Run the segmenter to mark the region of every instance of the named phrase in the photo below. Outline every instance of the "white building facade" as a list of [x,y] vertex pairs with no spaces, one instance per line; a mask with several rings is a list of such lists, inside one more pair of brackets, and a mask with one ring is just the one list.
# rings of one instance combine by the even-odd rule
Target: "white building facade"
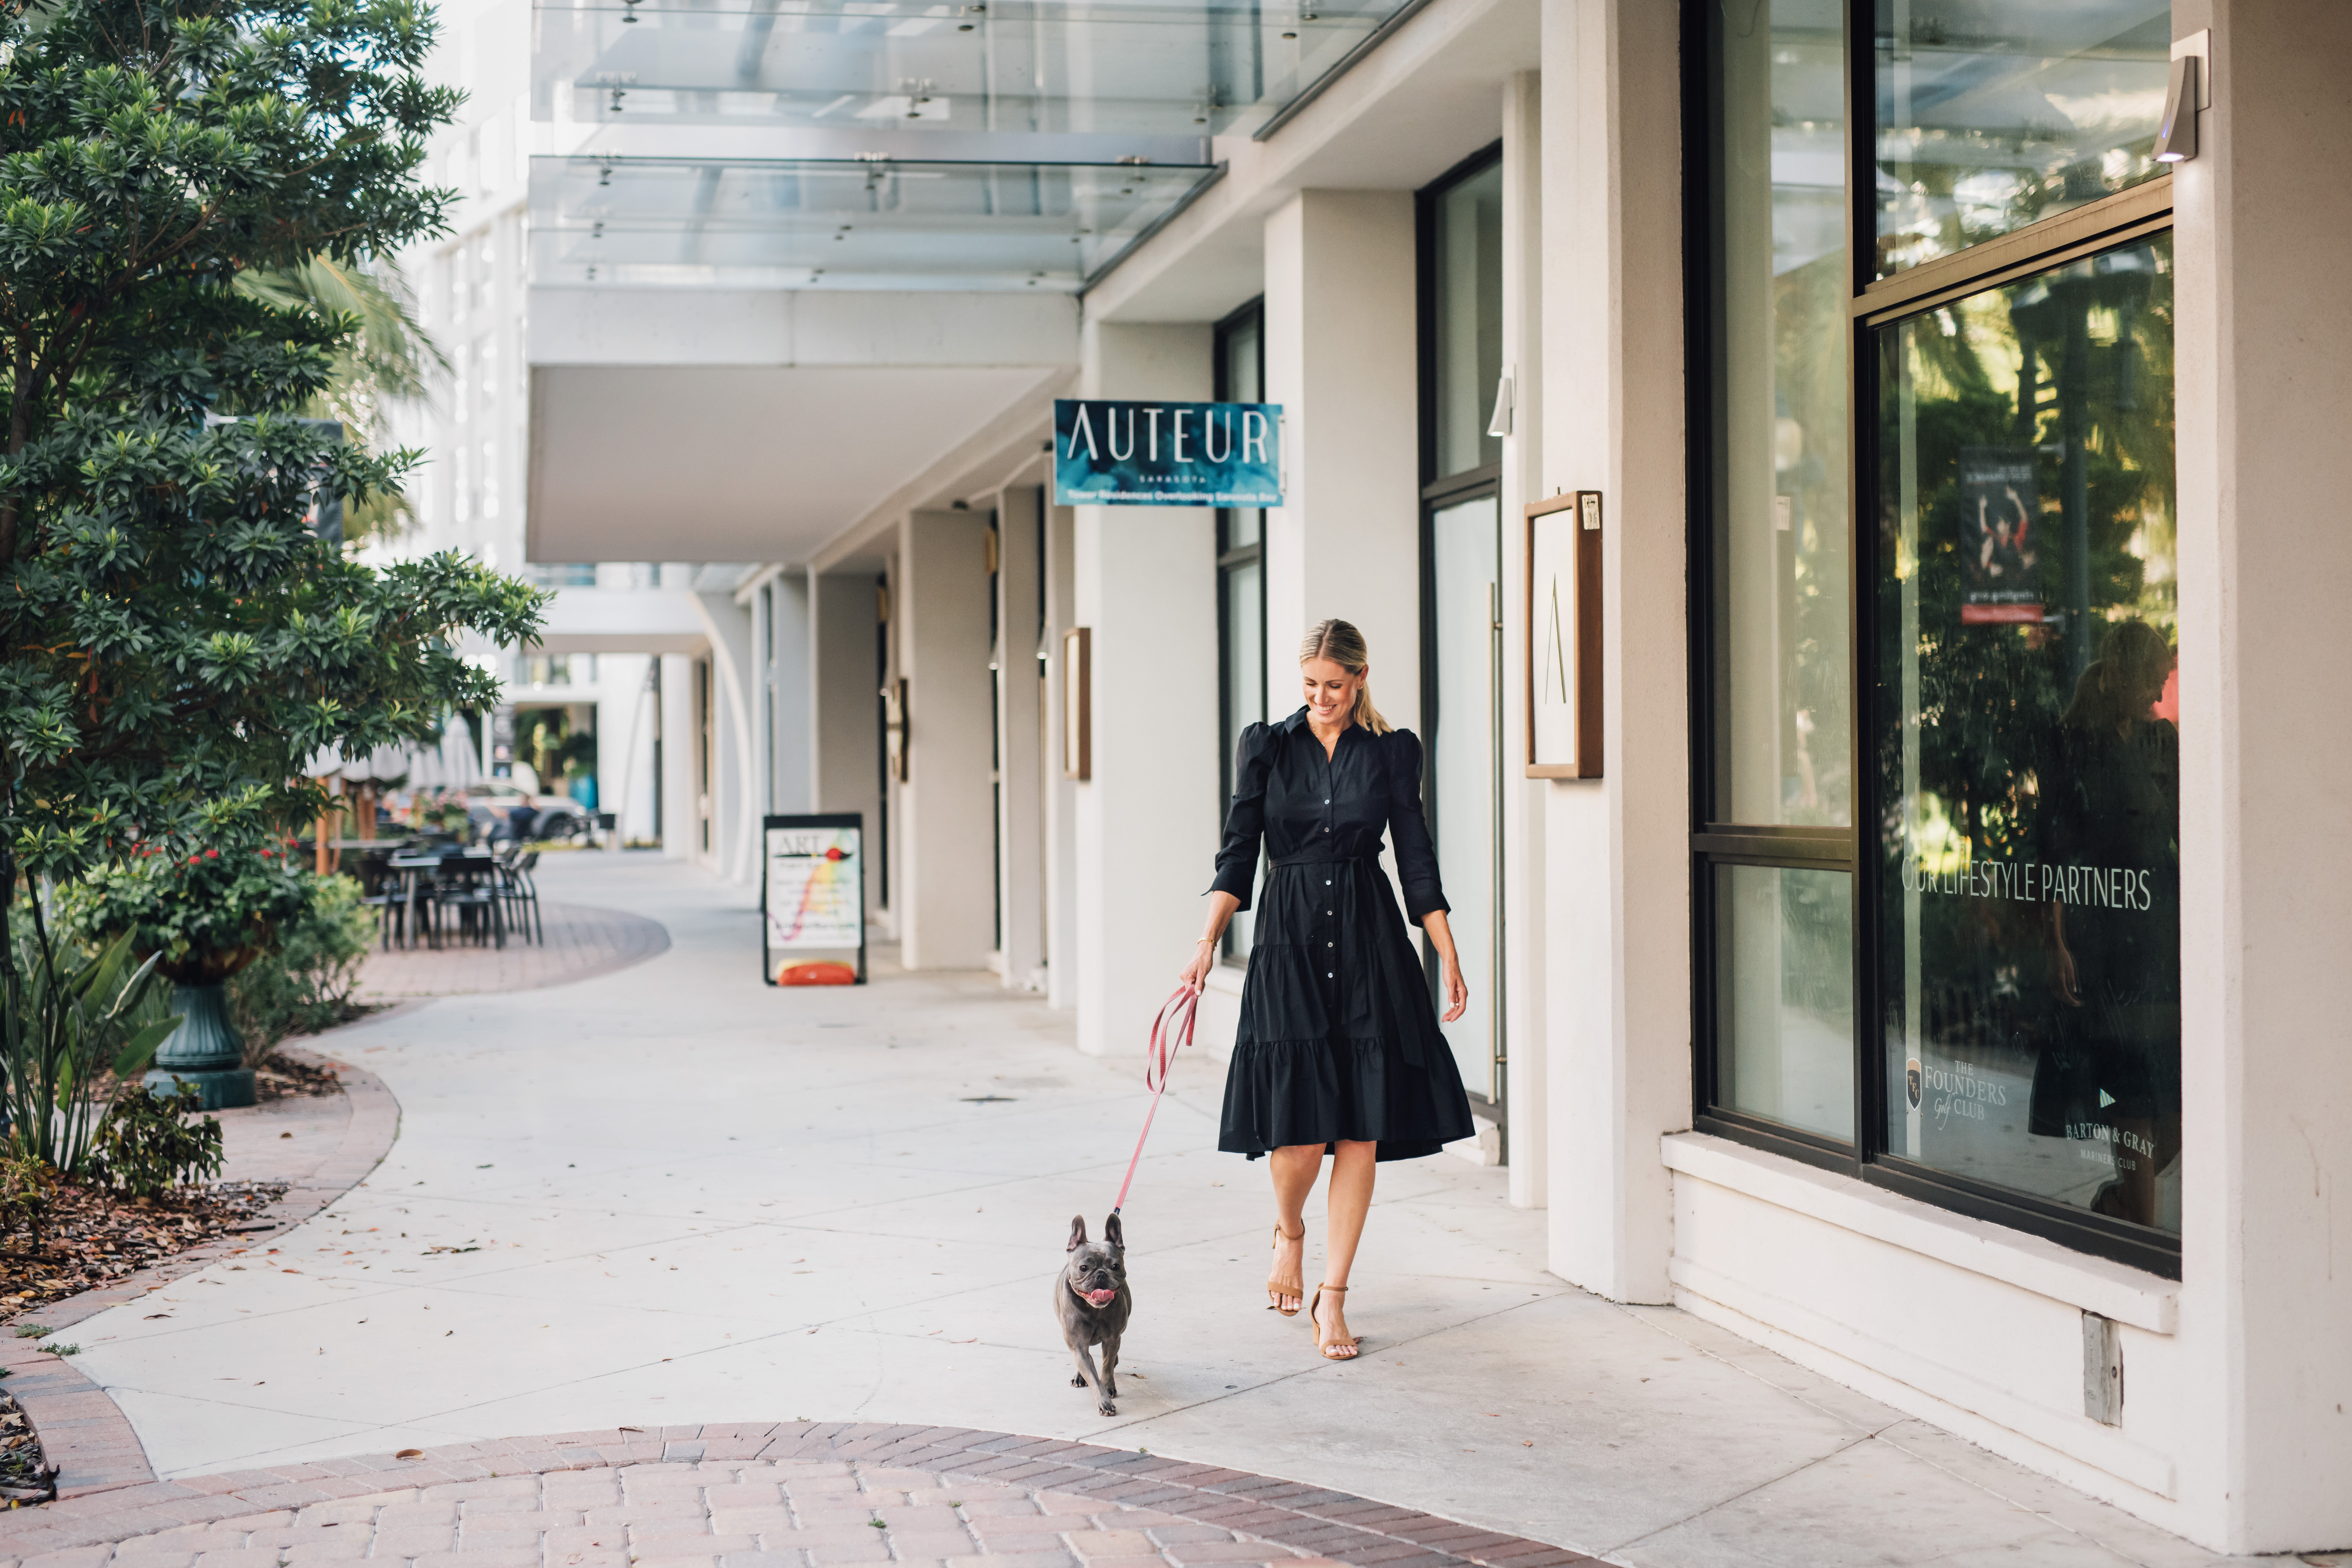
[[[500,391],[436,477],[426,526],[488,550],[489,491],[528,562],[677,561],[635,609],[567,589],[548,647],[654,657],[665,846],[750,880],[763,813],[857,812],[867,825],[868,910],[910,968],[988,969],[1073,1011],[1085,1050],[1132,1052],[1197,934],[1239,727],[1297,707],[1290,649],[1325,615],[1364,629],[1381,708],[1428,744],[1427,801],[1475,1004],[1450,1038],[1515,1203],[1547,1209],[1554,1271],[1612,1300],[1674,1303],[2213,1548],[2265,1552],[2352,1546],[2352,1235],[2331,1194],[2352,1163],[2352,1052],[2342,1049],[2352,848],[2305,824],[2341,793],[2346,744],[2300,713],[2338,655],[2320,595],[2347,576],[2352,343],[2323,290],[2352,241],[2352,186],[2328,174],[2310,126],[2340,103],[2352,14],[2321,0],[1839,5],[1836,0],[1479,0],[1198,16],[877,4],[853,16],[639,4],[480,11],[471,71],[512,73],[466,135],[509,193],[471,203],[444,271],[499,280],[475,313],[470,374]],[[1261,511],[1056,505],[1050,472],[1055,398],[1263,401],[1283,408],[1284,506]],[[1559,698],[1544,538],[1595,497],[1594,753],[1566,768],[1530,739],[1531,716]],[[1248,947],[1244,916],[1203,1017],[1229,1040]]]

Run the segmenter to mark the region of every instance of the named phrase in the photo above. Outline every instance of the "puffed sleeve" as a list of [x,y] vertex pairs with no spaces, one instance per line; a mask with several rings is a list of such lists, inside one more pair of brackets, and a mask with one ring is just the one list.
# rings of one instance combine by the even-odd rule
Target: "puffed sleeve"
[[1260,722],[1246,726],[1237,743],[1234,771],[1235,789],[1229,807],[1223,840],[1215,860],[1215,874],[1209,891],[1232,894],[1244,911],[1251,906],[1264,828],[1265,795],[1272,747],[1270,727]]
[[1408,918],[1419,925],[1430,912],[1451,910],[1444,895],[1433,845],[1423,810],[1422,790],[1423,747],[1411,730],[1396,730],[1385,737],[1390,792],[1389,830]]

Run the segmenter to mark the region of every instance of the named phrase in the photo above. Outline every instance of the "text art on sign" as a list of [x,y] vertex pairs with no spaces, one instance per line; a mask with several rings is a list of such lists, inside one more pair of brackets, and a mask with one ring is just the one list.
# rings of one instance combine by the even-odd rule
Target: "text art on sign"
[[852,826],[799,830],[769,829],[766,833],[768,865],[767,946],[772,950],[857,948],[863,943],[862,873],[859,862],[860,830]]
[[1084,399],[1055,401],[1055,502],[1060,505],[1145,505],[1253,508],[1282,506],[1278,404],[1226,402],[1171,402]]

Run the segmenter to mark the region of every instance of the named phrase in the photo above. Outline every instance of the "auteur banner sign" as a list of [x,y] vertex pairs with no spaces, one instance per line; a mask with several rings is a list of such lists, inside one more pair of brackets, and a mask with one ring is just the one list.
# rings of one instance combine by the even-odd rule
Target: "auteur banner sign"
[[1278,404],[1223,402],[1165,402],[1090,399],[1055,401],[1055,501],[1061,505],[1145,505],[1254,508],[1282,506]]

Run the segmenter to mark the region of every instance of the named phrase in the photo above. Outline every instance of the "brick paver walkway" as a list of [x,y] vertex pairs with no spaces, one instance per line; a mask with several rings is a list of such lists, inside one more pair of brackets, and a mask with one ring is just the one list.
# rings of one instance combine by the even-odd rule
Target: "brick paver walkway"
[[1339,1492],[1128,1450],[959,1428],[797,1423],[666,1427],[494,1441],[152,1483],[0,1516],[0,1568],[300,1568],[310,1562],[366,1557],[434,1568],[818,1568],[883,1562],[925,1568],[1558,1568],[1601,1560]]
[[369,1000],[528,990],[570,983],[629,967],[663,953],[669,946],[668,932],[660,923],[615,909],[541,902],[544,942],[525,942],[510,932],[505,947],[458,945],[449,938],[441,948],[378,949],[367,959],[358,994]]

